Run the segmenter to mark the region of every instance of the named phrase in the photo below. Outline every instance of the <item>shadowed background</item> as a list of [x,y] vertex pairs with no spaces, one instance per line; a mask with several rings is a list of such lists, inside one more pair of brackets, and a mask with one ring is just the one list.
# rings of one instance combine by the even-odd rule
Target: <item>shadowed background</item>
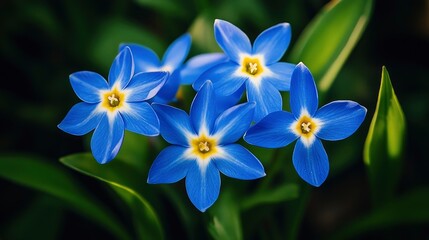
[[[279,22],[289,22],[292,27],[291,49],[304,28],[329,0],[296,0],[274,1],[250,0],[224,1],[194,0],[172,1],[145,0],[127,1],[116,0],[102,1],[69,0],[61,1],[7,1],[0,2],[0,72],[1,76],[0,101],[2,127],[0,137],[0,154],[19,153],[35,156],[49,164],[63,169],[98,200],[104,202],[125,226],[133,225],[126,212],[121,210],[124,206],[104,184],[67,168],[58,161],[59,157],[87,150],[88,138],[75,137],[62,132],[56,127],[73,105],[79,101],[69,84],[68,75],[79,70],[95,71],[106,77],[111,63],[118,51],[119,43],[134,42],[148,46],[161,55],[172,41],[182,34],[189,31],[195,36],[189,57],[208,51],[219,51],[213,36],[212,24],[215,18],[226,19],[242,29],[253,41],[261,31]],[[429,162],[426,157],[429,113],[429,60],[429,1],[374,0],[372,16],[364,33],[336,78],[321,105],[336,99],[351,99],[367,107],[368,113],[365,122],[352,137],[339,143],[333,142],[324,143],[330,158],[331,170],[327,180],[320,188],[312,188],[302,219],[296,229],[298,238],[328,238],[342,226],[359,218],[371,208],[370,190],[362,155],[364,142],[376,105],[382,66],[386,66],[407,122],[407,131],[402,170],[396,196],[411,190],[429,187]],[[104,229],[78,214],[53,197],[0,178],[1,203],[0,208],[0,239],[84,239],[95,238],[116,239]],[[278,204],[273,206],[263,206],[242,214],[243,218],[265,219],[258,232],[243,225],[243,238],[248,239],[269,239],[283,237],[276,229],[294,222],[274,210]],[[427,216],[419,221],[402,222],[394,227],[380,227],[360,234],[365,237],[399,239],[428,238],[429,220]],[[165,237],[209,238],[208,230],[197,228],[192,236],[183,229],[178,215],[169,201],[159,198],[153,205],[169,218],[161,219],[167,232]],[[286,157],[287,174],[295,174],[290,157]],[[222,185],[233,184],[240,188],[241,184],[222,177]],[[201,220],[209,217],[196,211],[192,211]],[[141,184],[146,186],[146,176],[141,176]],[[189,202],[184,201],[185,208],[193,208]],[[182,183],[174,186],[184,192]],[[192,100],[194,95],[184,96]],[[289,59],[287,50],[284,60]],[[153,159],[144,159],[150,164]]]

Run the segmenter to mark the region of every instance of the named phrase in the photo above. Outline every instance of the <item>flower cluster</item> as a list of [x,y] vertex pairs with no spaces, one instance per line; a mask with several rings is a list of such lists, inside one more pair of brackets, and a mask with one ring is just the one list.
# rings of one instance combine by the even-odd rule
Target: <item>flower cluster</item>
[[[291,31],[289,23],[280,23],[264,31],[255,39],[253,46],[245,33],[231,23],[217,19],[214,24],[214,37],[224,53],[210,53],[194,56],[184,63],[191,45],[190,34],[185,34],[170,44],[161,61],[151,49],[137,44],[121,44],[119,53],[111,66],[107,81],[97,73],[87,71],[77,72],[69,76],[71,84],[76,94],[83,102],[75,104],[58,127],[65,132],[79,136],[94,131],[91,141],[91,150],[96,161],[103,165],[115,158],[122,144],[125,130],[148,136],[161,135],[170,145],[160,152],[150,168],[147,181],[151,184],[173,183],[185,178],[186,189],[191,202],[201,211],[205,211],[217,200],[220,190],[220,173],[232,178],[247,180],[256,179],[265,176],[263,165],[251,152],[236,142],[243,138],[249,144],[267,148],[281,148],[297,140],[292,159],[295,168],[300,177],[313,186],[320,186],[328,176],[329,162],[321,140],[338,140],[346,138],[356,131],[365,118],[366,109],[357,103],[350,101],[334,101],[318,109],[318,97],[316,85],[308,68],[302,62],[297,65],[280,61],[290,43]],[[168,105],[173,102],[181,84],[191,84],[196,92],[188,115],[185,111]],[[291,113],[282,110],[282,99],[279,91],[290,91]],[[238,105],[244,92],[248,100]]]

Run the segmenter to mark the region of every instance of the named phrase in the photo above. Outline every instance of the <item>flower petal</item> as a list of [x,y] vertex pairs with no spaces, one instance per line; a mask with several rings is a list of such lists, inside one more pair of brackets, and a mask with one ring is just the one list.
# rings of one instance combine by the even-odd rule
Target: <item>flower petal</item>
[[248,77],[237,75],[236,72],[240,66],[233,62],[229,61],[224,63],[219,64],[208,70],[204,73],[194,82],[193,87],[197,92],[205,82],[205,81],[210,80],[213,84],[217,95],[227,96],[232,94],[236,92],[243,84],[248,78]]
[[79,136],[84,135],[96,128],[96,126],[100,123],[101,119],[105,116],[105,112],[97,111],[97,104],[90,104],[83,102],[74,105],[67,114],[66,116],[58,126],[62,130],[70,134]]
[[153,99],[153,102],[161,103],[165,103],[166,104],[171,102],[175,100],[177,92],[179,88],[180,84],[180,77],[179,79],[180,70],[175,70],[167,79],[167,80]]
[[174,70],[178,68],[183,62],[187,56],[189,52],[189,50],[191,46],[191,35],[187,33],[181,36],[174,41],[167,49],[163,57],[162,64],[164,67],[167,66],[170,68]]
[[100,90],[107,90],[109,86],[106,80],[102,76],[97,73],[88,71],[82,71],[71,74],[69,78],[73,89],[78,97],[83,101],[89,103],[97,103],[101,101],[100,96]]
[[255,122],[257,122],[270,113],[273,112],[282,110],[282,99],[280,94],[278,90],[268,82],[263,79],[258,83],[253,83],[251,80],[247,81],[246,88],[247,86],[247,98],[249,102],[253,101],[256,102],[256,105],[254,117]]
[[291,28],[289,23],[281,23],[267,29],[260,34],[256,39],[254,43],[253,50],[253,54],[259,54],[263,55],[265,60],[266,64],[270,64],[279,61],[284,54],[289,45],[291,38]]
[[317,187],[321,185],[326,179],[328,175],[329,171],[329,164],[328,157],[324,148],[320,140],[316,138],[312,144],[308,147],[300,140],[297,141],[293,154],[293,164],[299,176],[308,183],[312,185]]
[[238,144],[230,144],[221,147],[224,152],[225,153],[218,157],[216,156],[213,160],[220,172],[221,172],[227,176],[233,178],[246,180],[250,180],[263,177],[265,176],[264,168],[260,161],[255,157],[252,153],[242,146]]
[[321,126],[319,131],[315,134],[321,139],[334,141],[343,139],[348,137],[356,131],[364,120],[367,110],[362,106],[355,102],[351,101],[334,101],[320,108],[316,113],[314,117],[321,121],[322,126]]
[[281,91],[289,91],[290,89],[290,85],[292,73],[295,68],[296,65],[294,64],[282,62],[278,62],[273,64],[269,66],[266,67],[269,68],[270,72],[269,74],[264,75],[264,80],[268,81],[277,89]]
[[131,79],[134,73],[134,66],[133,55],[129,47],[125,47],[116,57],[113,62],[109,72],[109,86],[112,87],[116,85],[121,90],[125,88],[127,86]]
[[99,124],[96,128],[92,137],[91,142],[91,149],[94,157],[98,163],[103,164],[107,163],[115,157],[119,151],[122,144],[123,139],[124,135],[124,123],[120,114],[112,114],[110,115],[105,115],[101,120]]
[[219,195],[220,189],[220,183],[221,183],[219,171],[211,160],[205,167],[200,167],[195,160],[191,165],[186,177],[186,188],[188,196],[196,208],[203,212],[211,206],[217,199]]
[[200,134],[204,132],[209,135],[213,127],[216,117],[215,96],[212,83],[208,80],[197,93],[191,105],[190,112],[190,118],[193,126],[197,133]]
[[160,90],[165,83],[168,77],[168,72],[143,72],[135,75],[134,76],[126,88],[128,92],[126,100],[128,102],[134,102],[143,101],[154,97]]
[[129,107],[125,110],[120,109],[125,125],[125,129],[133,132],[147,136],[155,136],[159,135],[160,131],[160,123],[158,118],[156,114],[151,105],[146,102],[139,102],[137,103],[128,103]]
[[231,107],[235,105],[240,101],[242,96],[245,89],[245,87],[243,84],[236,92],[230,95],[226,96],[221,96],[217,94],[216,95],[216,115],[218,115],[226,110]]
[[190,136],[196,136],[195,131],[191,125],[189,117],[186,112],[180,109],[166,105],[153,103],[152,106],[156,112],[160,121],[160,131],[162,136],[165,140],[171,144],[179,145],[184,146],[189,146],[189,142],[188,140]]
[[131,50],[133,56],[135,67],[135,73],[152,71],[155,69],[159,69],[161,65],[161,63],[157,55],[153,50],[142,45],[136,44],[121,44],[120,47],[120,52],[128,46]]
[[187,148],[175,145],[171,145],[162,150],[154,161],[149,171],[148,176],[147,182],[150,184],[173,183],[183,179],[186,175],[193,161],[193,159],[189,159],[185,154]]
[[221,53],[208,53],[206,54],[201,54],[193,57],[189,59],[181,70],[180,74],[181,84],[193,84],[197,80],[200,75],[209,69],[216,65],[224,62],[228,60],[228,58],[225,54]]
[[317,110],[318,104],[318,95],[316,86],[312,75],[308,68],[302,63],[299,63],[296,67],[292,74],[291,80],[290,93],[290,104],[292,112],[297,118],[300,116],[303,110],[306,110],[312,117]]
[[286,146],[298,138],[298,136],[291,131],[291,126],[296,120],[292,114],[288,112],[282,111],[278,111],[269,114],[265,117],[259,122],[251,127],[246,133],[243,139],[250,144],[255,145],[260,147],[271,148],[278,148]]
[[224,112],[216,119],[215,123],[214,128],[211,135],[217,136],[217,140],[220,145],[228,144],[233,143],[239,140],[248,129],[253,119],[255,105],[254,101],[250,103],[244,103],[230,108]]
[[251,44],[249,39],[246,34],[237,27],[230,23],[224,20],[216,19],[214,23],[214,30],[215,38],[217,42],[222,49],[228,56],[231,60],[237,63],[241,62],[240,61],[240,55],[245,54],[249,55],[251,52]]

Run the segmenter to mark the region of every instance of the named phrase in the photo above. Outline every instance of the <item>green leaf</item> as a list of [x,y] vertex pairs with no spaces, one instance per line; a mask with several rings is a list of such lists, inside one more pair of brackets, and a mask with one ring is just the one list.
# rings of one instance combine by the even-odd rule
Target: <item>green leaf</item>
[[186,16],[188,13],[188,11],[184,4],[180,4],[180,1],[168,0],[136,0],[136,2],[142,6],[152,8],[171,15],[171,14],[176,15],[182,17]]
[[109,231],[115,236],[120,239],[130,239],[121,223],[117,221],[107,208],[101,203],[94,199],[78,185],[73,180],[71,176],[64,170],[53,165],[42,159],[32,156],[13,154],[0,154],[0,177],[4,178],[11,181],[51,195],[60,199],[68,203],[71,208],[94,222]]
[[289,183],[280,186],[274,189],[266,189],[248,197],[244,199],[241,203],[241,208],[244,210],[260,205],[265,204],[284,202],[285,201],[294,199],[299,196],[299,189],[297,185]]
[[300,36],[291,52],[290,61],[295,63],[302,62],[310,69],[315,79],[318,83],[319,88],[322,92],[326,92],[329,88],[349,55],[365,29],[371,14],[372,0],[342,0],[340,1],[332,1],[325,6],[321,11],[308,25]]
[[364,161],[368,168],[373,199],[375,204],[383,203],[391,198],[393,194],[400,176],[402,163],[401,160],[404,144],[404,140],[406,127],[405,118],[402,110],[393,88],[387,69],[384,66],[382,70],[381,84],[376,109],[370,127],[364,148]]
[[148,152],[147,150],[149,142],[150,141],[148,137],[135,133],[129,131],[125,131],[124,141],[118,154],[116,158],[127,163],[129,165],[136,168],[141,171],[147,171],[149,162],[144,160],[147,159]]
[[429,223],[429,188],[423,188],[414,190],[388,203],[381,206],[370,213],[359,218],[350,224],[336,232],[330,239],[355,239],[361,234],[371,231],[406,225],[415,224]]
[[113,188],[123,199],[130,207],[134,216],[137,233],[140,238],[151,239],[163,239],[163,233],[158,217],[153,208],[142,195],[143,187],[145,184],[145,176],[143,176],[133,167],[124,162],[118,161],[113,161],[106,165],[101,165],[96,162],[90,153],[82,153],[68,156],[61,158],[60,161],[69,167],[90,176],[110,184]]
[[212,222],[210,222],[208,228],[209,232],[214,239],[219,240],[239,240],[243,239],[242,232],[240,216],[239,207],[232,191],[229,189],[225,189],[227,190],[223,191],[216,203],[211,207],[209,211],[212,218]]
[[[109,68],[114,58],[118,53],[120,43],[135,43],[143,45],[150,48],[159,54],[163,53],[165,44],[163,44],[164,42],[153,34],[142,27],[126,20],[118,18],[120,19],[112,19],[104,21],[94,35],[94,39],[90,43],[90,51],[89,56],[94,62],[94,63],[108,71]],[[107,73],[102,76],[107,77]]]

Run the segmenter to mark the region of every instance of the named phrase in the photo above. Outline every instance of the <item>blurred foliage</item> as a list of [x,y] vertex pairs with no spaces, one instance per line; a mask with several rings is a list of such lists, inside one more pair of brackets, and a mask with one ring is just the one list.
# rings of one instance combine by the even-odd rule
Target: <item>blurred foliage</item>
[[326,5],[321,11],[310,23],[300,36],[291,54],[292,62],[304,62],[311,70],[314,77],[318,82],[318,86],[322,93],[327,91],[347,58],[360,38],[370,18],[372,4],[372,0],[353,1],[355,0],[344,0],[340,1],[333,1]]
[[[387,238],[392,239],[427,238],[429,223],[427,205],[429,179],[426,172],[429,167],[426,155],[427,142],[422,137],[429,133],[425,123],[429,118],[428,80],[429,66],[426,60],[429,51],[428,2],[424,0],[409,1],[393,0],[358,1],[298,0],[279,1],[245,0],[182,0],[89,1],[79,0],[31,0],[16,1],[7,0],[0,3],[0,71],[4,83],[0,90],[3,129],[0,135],[0,188],[3,194],[0,209],[0,239],[67,239],[86,238],[123,239],[143,237],[147,230],[157,237],[199,239],[233,237],[237,239],[354,238]],[[98,72],[106,77],[111,63],[121,42],[134,42],[148,46],[160,55],[172,40],[189,30],[193,38],[193,44],[189,58],[199,53],[220,51],[213,37],[213,21],[217,18],[228,20],[242,29],[253,41],[262,30],[280,22],[290,22],[292,27],[292,42],[283,60],[320,62],[320,75],[315,76],[316,81],[325,81],[329,87],[318,86],[324,95],[320,105],[336,99],[352,99],[368,108],[367,120],[353,136],[343,141],[324,143],[330,159],[331,171],[327,181],[319,188],[312,188],[304,184],[296,174],[291,163],[291,145],[280,151],[249,147],[264,164],[268,176],[257,181],[241,182],[223,177],[221,194],[217,202],[204,214],[194,209],[187,196],[182,181],[175,185],[153,186],[146,184],[147,170],[164,143],[160,138],[145,138],[128,132],[117,160],[106,166],[105,171],[86,154],[62,159],[64,163],[105,182],[100,182],[68,168],[57,160],[61,157],[88,150],[87,138],[73,137],[55,128],[72,105],[79,101],[70,86],[68,76],[75,71],[86,70]],[[375,114],[380,84],[380,67],[387,66],[408,126],[398,178],[390,198],[371,206],[370,192],[380,190],[384,185],[371,189],[362,154],[371,118]],[[185,87],[183,98],[178,104],[187,109],[194,93],[192,89]],[[360,24],[367,25],[365,31],[356,28]],[[387,154],[377,147],[373,153]],[[311,42],[312,49],[302,47]],[[76,161],[80,157],[88,161]]]

